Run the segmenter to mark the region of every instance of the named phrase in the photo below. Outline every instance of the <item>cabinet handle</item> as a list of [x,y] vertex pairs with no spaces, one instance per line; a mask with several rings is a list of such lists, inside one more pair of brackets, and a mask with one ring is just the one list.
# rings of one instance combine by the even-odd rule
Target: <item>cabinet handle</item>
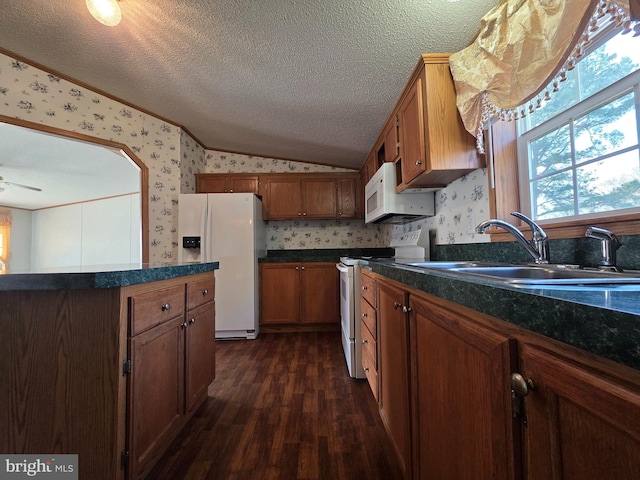
[[527,396],[530,391],[534,389],[534,382],[530,379],[525,379],[521,374],[517,373],[513,373],[511,376],[511,388],[513,393],[518,397],[523,397]]
[[308,214],[305,212],[301,215],[305,216]]
[[233,189],[232,189],[228,191],[231,193],[233,193]]
[[394,302],[394,309],[398,309],[398,308],[402,307],[402,304],[398,302]]
[[195,318],[191,318],[189,321],[189,324],[193,324],[197,321],[196,320]]
[[362,290],[365,291],[367,291],[368,287],[367,289],[367,286],[362,286]]
[[418,166],[422,164],[421,160],[416,160],[415,165]]
[[294,268],[297,270],[299,270],[299,267],[297,266]]
[[367,313],[362,313],[362,318],[366,318],[368,316]]
[[202,291],[203,296],[204,295],[207,295],[209,293],[208,290],[209,289],[206,289]]
[[302,265],[301,270],[305,270],[305,267],[303,266]]
[[163,304],[161,308],[163,310],[161,311],[166,311],[170,310],[171,307],[169,303],[165,303],[167,304]]
[[407,306],[403,306],[402,309],[403,312],[406,313],[410,312],[411,310],[411,308]]
[[299,211],[297,215],[300,216],[303,214],[300,212]]
[[369,367],[363,367],[364,372],[368,372],[369,371]]
[[181,328],[186,329],[188,327],[188,323],[187,322],[183,322],[181,325]]
[[362,342],[362,344],[366,344],[369,342],[365,339],[363,339]]

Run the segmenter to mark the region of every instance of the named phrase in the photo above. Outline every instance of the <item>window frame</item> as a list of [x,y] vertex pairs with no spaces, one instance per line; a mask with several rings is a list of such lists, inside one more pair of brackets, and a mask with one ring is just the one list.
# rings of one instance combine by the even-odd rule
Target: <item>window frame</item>
[[[526,142],[519,142],[517,121],[497,121],[488,128],[485,137],[485,150],[487,154],[487,165],[489,185],[490,214],[492,218],[502,219],[518,226],[525,233],[530,232],[530,228],[509,214],[514,211],[522,211],[521,180],[520,170],[525,167],[528,171],[528,158],[523,164],[520,144],[527,148]],[[618,210],[593,215],[575,216],[567,219],[539,220],[551,239],[563,239],[584,237],[586,228],[595,224],[613,231],[618,235],[640,235],[640,212]],[[513,241],[513,237],[502,229],[492,229],[487,232],[491,234],[491,241]],[[619,80],[591,97],[601,98],[604,92],[610,91],[617,83],[634,82],[629,80],[640,73],[635,72]],[[640,95],[636,91],[636,114],[640,116]],[[611,36],[612,32],[607,30],[606,34],[608,40]],[[540,132],[540,125],[530,130]],[[566,111],[572,111],[576,104]],[[640,131],[640,117],[637,125]],[[526,197],[527,205],[531,201]],[[598,48],[592,44],[591,48]],[[526,177],[528,183],[528,173]]]

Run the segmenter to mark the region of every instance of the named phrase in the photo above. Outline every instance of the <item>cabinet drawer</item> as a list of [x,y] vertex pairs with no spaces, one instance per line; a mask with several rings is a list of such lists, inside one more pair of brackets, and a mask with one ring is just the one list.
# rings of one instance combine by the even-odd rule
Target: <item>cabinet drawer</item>
[[213,300],[214,300],[215,286],[215,278],[208,278],[201,280],[187,283],[187,309],[189,310]]
[[379,398],[378,391],[378,378],[376,357],[377,359],[376,350],[376,343],[369,334],[364,325],[363,326],[363,338],[363,342],[362,355],[362,364],[369,384],[375,399],[377,402]]
[[363,367],[365,362],[364,358],[367,357],[367,361],[368,365],[374,370],[378,370],[377,359],[377,345],[376,340],[372,337],[370,333],[363,324],[362,327],[362,339],[363,363]]
[[129,307],[131,326],[131,337],[154,326],[162,323],[170,319],[184,314],[185,298],[185,291],[184,284],[172,287],[132,296],[129,299]]
[[363,273],[361,276],[361,291],[362,297],[366,299],[369,303],[369,304],[375,308],[377,307],[376,300],[376,281],[372,278]]
[[376,310],[363,298],[361,298],[361,313],[363,325],[363,329],[367,328],[371,335],[375,339],[377,339],[376,316]]

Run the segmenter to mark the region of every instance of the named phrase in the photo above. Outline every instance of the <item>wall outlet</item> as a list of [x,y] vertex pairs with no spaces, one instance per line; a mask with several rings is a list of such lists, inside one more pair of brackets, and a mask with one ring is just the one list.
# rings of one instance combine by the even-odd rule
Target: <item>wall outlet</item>
[[466,230],[467,234],[476,234],[476,229],[475,231],[476,225],[475,216],[474,212],[468,212],[466,216]]

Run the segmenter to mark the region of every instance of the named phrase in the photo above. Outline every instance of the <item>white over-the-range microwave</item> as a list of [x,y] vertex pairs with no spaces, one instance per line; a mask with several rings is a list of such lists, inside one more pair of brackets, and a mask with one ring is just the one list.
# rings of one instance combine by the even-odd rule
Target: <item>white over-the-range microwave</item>
[[435,195],[433,191],[427,191],[423,189],[413,189],[400,193],[396,193],[396,180],[395,163],[386,161],[365,185],[365,223],[382,223],[401,224],[406,223],[435,214]]

